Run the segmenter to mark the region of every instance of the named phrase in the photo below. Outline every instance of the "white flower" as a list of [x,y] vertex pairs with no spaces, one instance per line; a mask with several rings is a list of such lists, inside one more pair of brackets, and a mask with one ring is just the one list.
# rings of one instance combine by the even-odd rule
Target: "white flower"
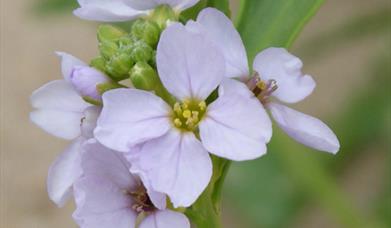
[[[250,79],[245,49],[239,34],[235,29],[231,21],[222,13],[217,10],[211,8],[207,8],[200,12],[196,22],[190,21],[186,26],[194,31],[204,35],[218,46],[224,55],[226,62],[227,71],[225,76],[228,78],[237,78],[246,83],[255,96],[270,110],[272,116],[277,123],[287,134],[300,143],[319,150],[334,153],[338,152],[340,146],[337,138],[333,132],[320,120],[305,114],[299,112],[280,104],[270,101],[269,97],[274,97],[283,102],[290,103],[295,103],[302,100],[312,93],[316,85],[311,76],[301,73],[302,61],[282,48],[270,48],[266,49],[257,55],[253,64],[253,69],[257,72],[256,76]],[[237,93],[237,89],[233,88],[228,90],[230,92]],[[236,81],[230,84],[235,84],[240,83]]]
[[[209,182],[212,172],[212,164],[208,152],[229,159],[238,161],[258,158],[266,152],[266,144],[271,138],[271,123],[263,107],[245,86],[233,84],[229,81],[222,83],[225,72],[225,66],[224,57],[215,45],[202,36],[178,23],[174,23],[163,32],[157,50],[157,66],[160,78],[163,84],[179,101],[171,107],[160,98],[149,92],[133,89],[119,89],[107,92],[103,96],[103,102],[104,106],[94,133],[96,139],[106,146],[117,151],[128,152],[136,147],[138,152],[131,153],[129,157],[137,170],[146,176],[155,190],[169,195],[175,207],[191,205],[203,191]],[[220,84],[218,98],[208,105],[205,101],[209,96]],[[226,89],[235,87],[235,92],[227,93]]]
[[86,139],[93,137],[92,132],[95,127],[97,117],[100,111],[100,109],[85,102],[75,89],[71,83],[71,74],[75,66],[85,66],[85,63],[74,57],[65,53],[58,53],[62,58],[62,72],[65,80],[57,80],[50,82],[33,92],[31,99],[32,106],[36,109],[30,113],[30,120],[47,132],[57,137],[73,141],[69,147],[62,153],[58,156],[49,169],[47,184],[50,199],[55,202],[58,206],[63,206],[71,195],[71,190],[73,182],[80,174],[80,148]]
[[182,11],[196,4],[200,0],[78,0],[80,7],[74,11],[75,15],[83,19],[89,20],[110,22],[123,21],[131,20],[141,16],[146,15],[155,8],[160,5],[168,5],[172,7],[175,11]]

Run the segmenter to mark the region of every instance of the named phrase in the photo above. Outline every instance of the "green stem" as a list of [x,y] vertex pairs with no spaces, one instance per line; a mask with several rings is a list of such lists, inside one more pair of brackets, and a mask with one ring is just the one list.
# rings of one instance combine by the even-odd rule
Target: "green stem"
[[222,228],[221,219],[221,197],[222,187],[226,176],[230,166],[230,161],[222,158],[217,157],[212,155],[213,167],[213,174],[210,182],[206,189],[198,199],[191,207],[186,210],[186,215],[190,218],[191,222],[199,228]]

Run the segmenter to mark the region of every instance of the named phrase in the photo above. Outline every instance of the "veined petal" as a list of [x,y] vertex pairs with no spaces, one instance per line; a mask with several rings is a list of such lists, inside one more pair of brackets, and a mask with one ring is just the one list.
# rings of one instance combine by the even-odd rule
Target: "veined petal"
[[80,177],[81,173],[81,169],[80,165],[81,159],[81,146],[85,139],[81,137],[79,137],[67,148],[56,159],[52,164],[49,169],[47,181],[47,188],[50,199],[60,207],[64,206],[67,201],[68,201],[72,194],[72,186],[76,179]]
[[270,103],[268,106],[274,119],[281,128],[291,137],[297,141],[307,146],[318,150],[323,151],[329,152],[334,154],[338,152],[340,145],[338,140],[336,136],[328,126],[318,119],[300,112],[294,110],[283,105],[275,103]]
[[216,89],[222,80],[225,72],[225,64],[223,55],[214,44],[201,34],[194,33],[188,30],[182,25],[178,23],[174,23],[163,32],[160,39],[157,50],[157,66],[161,80],[168,91],[181,100],[192,98],[203,100],[207,98],[214,89]]
[[140,224],[139,228],[190,228],[190,223],[186,216],[182,213],[176,212],[169,210],[165,210],[161,211],[158,211],[151,214],[146,217]]
[[117,227],[124,228],[135,227],[136,219],[136,214],[131,208],[133,201],[132,197],[127,192],[136,190],[139,180],[132,176],[128,169],[129,165],[122,155],[117,152],[107,149],[93,139],[87,142],[83,147],[84,151],[82,155],[81,165],[83,176],[76,181],[74,185],[74,190],[75,200],[77,208],[74,214],[74,217],[81,227],[101,227],[106,228]]
[[219,87],[218,93],[219,91],[219,96],[224,96],[239,95],[247,98],[251,98],[255,96],[254,95],[248,88],[245,84],[237,80],[228,78],[226,80],[225,78]]
[[94,134],[97,140],[104,145],[112,149],[123,152],[127,152],[135,145],[160,136],[166,133],[171,127],[169,118],[170,107],[160,98],[150,92],[134,89],[116,89],[104,93],[103,97],[103,108],[96,127]]
[[[266,143],[270,140],[272,132],[271,122],[266,112],[260,102],[253,96],[248,96],[248,88],[236,83],[231,79],[229,84],[231,89],[235,88],[236,93],[224,93],[215,101],[209,105],[205,119],[201,121],[199,126],[200,130],[200,137],[203,145],[209,152],[221,157],[238,161],[254,159],[263,155],[266,153]],[[220,91],[224,90],[224,83],[221,87]]]
[[71,82],[71,78],[72,72],[74,67],[79,66],[84,66],[88,65],[81,60],[67,53],[63,52],[56,52],[56,53],[61,59],[61,69],[63,77],[66,81],[70,83]]
[[224,55],[226,62],[226,72],[225,76],[230,78],[237,77],[244,78],[248,78],[249,74],[248,63],[245,47],[239,34],[235,28],[231,20],[228,18],[221,12],[213,8],[206,8],[200,12],[197,18],[197,22],[203,26],[207,36],[218,46]]
[[291,103],[295,103],[302,100],[312,93],[316,85],[316,84],[312,77],[308,75],[304,75],[301,71],[303,64],[301,60],[291,54],[283,48],[268,48],[258,54],[254,61],[253,68],[259,73],[262,80],[276,80],[278,88],[272,95],[284,102]]
[[33,108],[39,109],[30,113],[30,117],[31,121],[50,134],[54,135],[54,136],[70,140],[80,136],[80,124],[83,117],[83,111],[90,105],[81,98],[71,86],[71,85],[64,80],[57,80],[48,83],[33,92],[30,99]]
[[212,164],[208,153],[192,133],[182,133],[174,129],[163,136],[154,140],[149,141],[140,147],[137,160],[132,160],[133,164],[137,163],[137,167],[146,174],[153,188],[157,191],[167,194],[175,207],[188,207],[196,200],[206,187],[212,175]]
[[87,20],[99,21],[108,22],[125,21],[133,19],[141,15],[146,14],[146,12],[140,11],[129,6],[125,2],[121,0],[79,0],[80,8],[74,10],[74,14],[78,17]]

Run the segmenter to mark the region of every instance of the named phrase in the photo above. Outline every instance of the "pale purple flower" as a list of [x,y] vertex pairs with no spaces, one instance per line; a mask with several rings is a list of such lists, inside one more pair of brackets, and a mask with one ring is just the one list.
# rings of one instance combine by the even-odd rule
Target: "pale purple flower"
[[30,120],[47,132],[57,137],[74,141],[54,161],[49,170],[47,182],[47,186],[50,199],[55,202],[58,206],[63,206],[72,194],[71,188],[74,181],[80,174],[80,148],[86,139],[93,137],[92,131],[95,127],[100,108],[95,107],[85,102],[71,84],[70,79],[72,71],[75,66],[86,66],[83,62],[68,54],[64,53],[58,53],[62,58],[62,71],[64,80],[57,80],[50,82],[33,92],[31,100],[32,107],[36,109],[30,113]]
[[98,70],[92,67],[86,66],[75,66],[73,69],[70,79],[71,82],[74,87],[79,93],[81,96],[91,98],[95,100],[100,101],[101,100],[101,96],[96,87],[100,84],[111,82],[111,81],[105,74]]
[[150,11],[160,5],[168,5],[172,7],[175,11],[182,11],[196,4],[200,0],[78,0],[80,7],[74,11],[75,15],[83,19],[89,20],[111,22],[132,20],[138,17],[148,15]]
[[[266,144],[271,138],[271,123],[261,103],[250,93],[246,87],[233,85],[229,82],[222,83],[225,72],[225,62],[222,54],[215,45],[207,40],[204,36],[197,34],[178,23],[174,23],[163,32],[157,50],[157,66],[160,79],[169,92],[179,100],[172,108],[160,98],[150,92],[133,89],[119,89],[107,92],[103,96],[103,109],[98,121],[98,125],[94,132],[96,139],[106,146],[117,151],[126,152],[137,150],[128,156],[134,165],[133,169],[144,174],[155,190],[169,195],[175,207],[192,205],[208,184],[212,174],[212,164],[208,152],[229,159],[238,161],[254,159],[266,153]],[[205,100],[220,84],[218,98],[207,106]],[[226,93],[226,87],[235,86],[236,91],[232,93]]]
[[129,172],[130,165],[126,159],[124,159],[123,154],[108,149],[97,142],[93,138],[83,145],[83,151],[81,162],[82,176],[74,183],[74,195],[77,208],[73,215],[74,218],[81,228],[135,228],[137,217],[141,214],[145,217],[137,228],[190,228],[190,224],[186,216],[180,213],[166,209],[166,197],[164,194],[154,191],[146,182],[142,182],[138,176]]
[[[257,73],[254,77],[250,79],[245,49],[239,34],[235,29],[231,21],[222,13],[217,10],[211,8],[207,8],[200,12],[196,22],[190,21],[186,26],[210,39],[213,42],[221,49],[225,57],[227,70],[225,76],[228,78],[237,78],[246,83],[250,89],[258,98],[270,111],[272,116],[279,126],[290,136],[297,141],[307,146],[323,151],[334,153],[338,152],[340,146],[337,138],[330,128],[318,119],[294,110],[276,102],[271,102],[269,98],[274,97],[283,102],[288,103],[295,103],[302,100],[312,93],[316,85],[312,77],[308,75],[303,75],[301,69],[303,65],[302,61],[282,48],[270,48],[266,49],[257,55],[253,64],[253,68]],[[229,79],[232,85],[240,82]],[[226,89],[231,92],[237,93],[236,89]]]

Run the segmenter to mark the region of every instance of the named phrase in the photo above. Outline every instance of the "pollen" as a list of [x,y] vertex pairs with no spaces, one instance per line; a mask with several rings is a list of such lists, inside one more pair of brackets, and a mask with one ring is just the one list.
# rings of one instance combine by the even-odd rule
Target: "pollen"
[[206,111],[207,106],[205,101],[187,100],[186,100],[181,103],[178,102],[174,104],[173,109],[172,115],[173,125],[177,128],[181,130],[188,131],[193,131],[197,128],[199,123],[204,115]]

